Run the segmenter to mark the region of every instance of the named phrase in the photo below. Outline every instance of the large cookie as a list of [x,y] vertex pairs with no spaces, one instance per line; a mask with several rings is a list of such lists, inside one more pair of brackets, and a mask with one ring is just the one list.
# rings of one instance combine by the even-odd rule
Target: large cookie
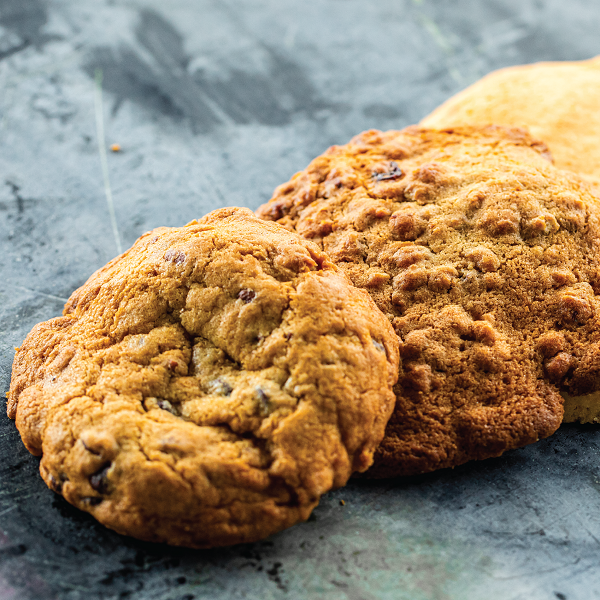
[[396,407],[370,473],[374,476],[410,475],[493,456],[550,435],[560,424],[563,412],[560,390],[579,395],[600,389],[600,238],[599,209],[586,184],[574,174],[552,167],[546,147],[520,130],[490,126],[441,131],[412,127],[399,132],[366,131],[344,146],[334,146],[276,191],[272,199],[257,211],[262,218],[274,220],[318,243],[358,287],[367,289],[400,335],[402,365],[396,390]]
[[533,135],[547,143],[558,167],[572,170],[600,182],[600,57],[591,60],[576,62],[548,62],[502,69],[490,74],[448,100],[433,112],[422,120],[421,125],[426,127],[441,128],[464,125],[474,125],[497,124],[529,128]]
[[315,245],[275,224],[261,221],[248,209],[221,209],[183,228],[159,228],[141,237],[130,250],[94,274],[67,302],[63,316],[35,326],[16,354],[7,408],[29,450],[42,457],[40,471],[47,485],[115,531],[147,540],[199,547],[254,541],[307,518],[325,491],[344,485],[353,471],[368,468],[394,405],[393,385],[398,374],[398,342],[391,326],[364,291],[356,289]]
[[[586,61],[564,62],[547,62],[501,69],[490,74],[448,100],[421,121],[421,125],[428,127],[441,128],[464,125],[492,123],[525,127],[548,144],[557,166],[577,172],[588,179],[594,187],[596,195],[600,195],[600,56]],[[563,393],[565,404],[564,422],[600,423],[600,393],[576,397]]]

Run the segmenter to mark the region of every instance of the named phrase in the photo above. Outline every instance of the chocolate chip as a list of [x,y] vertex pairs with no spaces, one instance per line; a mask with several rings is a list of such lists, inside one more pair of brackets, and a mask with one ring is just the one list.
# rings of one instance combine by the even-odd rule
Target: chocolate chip
[[88,504],[92,506],[96,506],[100,504],[103,500],[102,498],[96,497],[85,497],[81,499],[83,503]]
[[238,294],[238,298],[240,299],[246,304],[250,303],[256,296],[256,294],[253,290],[249,289],[243,289],[245,290],[241,290]]
[[168,400],[160,399],[156,401],[158,406],[161,409],[171,413],[172,414],[177,415],[177,412],[174,406]]
[[232,386],[228,382],[221,378],[216,378],[209,386],[211,393],[225,396],[229,396],[233,390]]
[[389,170],[386,172],[374,172],[373,177],[377,182],[393,180],[397,180],[403,177],[404,174],[395,161],[391,161],[389,165]]
[[62,482],[58,480],[51,474],[49,474],[49,487],[54,491],[58,493],[62,492],[62,486],[63,486]]
[[269,414],[270,408],[269,398],[265,392],[258,386],[255,390],[256,395],[259,401],[260,411],[263,416]]
[[101,494],[105,494],[108,493],[109,482],[107,477],[107,473],[111,466],[111,464],[109,463],[105,465],[98,471],[89,477],[90,484],[93,489]]
[[164,258],[167,261],[173,262],[178,265],[182,264],[185,261],[186,257],[185,253],[178,251],[172,251],[170,250],[165,253]]

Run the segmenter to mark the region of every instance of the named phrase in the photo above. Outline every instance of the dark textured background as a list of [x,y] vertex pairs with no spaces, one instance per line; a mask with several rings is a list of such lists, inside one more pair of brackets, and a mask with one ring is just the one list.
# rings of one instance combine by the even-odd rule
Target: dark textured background
[[[158,225],[179,225],[226,204],[256,207],[315,155],[367,128],[399,128],[415,122],[450,95],[491,70],[508,65],[542,60],[583,59],[600,53],[600,5],[594,0],[246,0],[0,0],[0,393],[8,389],[13,350],[36,322],[58,315],[67,296],[92,273],[147,230]],[[12,422],[0,415],[0,599],[5,600],[63,599],[250,600],[324,598],[328,600],[567,600],[600,598],[600,429],[564,426],[550,439],[499,458],[408,481],[356,483],[326,496],[310,521],[257,544],[207,551],[192,551],[145,544],[113,534],[45,488],[37,472],[38,460],[26,453]],[[107,155],[117,230],[111,226],[97,142],[94,77],[101,72],[106,144],[120,143],[124,151]]]

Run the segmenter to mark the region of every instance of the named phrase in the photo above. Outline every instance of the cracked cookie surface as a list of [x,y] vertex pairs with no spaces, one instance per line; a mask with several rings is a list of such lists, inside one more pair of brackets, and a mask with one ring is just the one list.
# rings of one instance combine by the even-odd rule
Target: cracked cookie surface
[[247,209],[220,209],[182,228],[159,228],[141,237],[131,249],[95,273],[69,300],[61,317],[36,325],[16,353],[7,407],[28,450],[42,456],[40,470],[47,485],[115,531],[143,539],[196,547],[208,547],[257,540],[307,518],[323,493],[345,484],[352,472],[367,469],[395,403],[392,388],[398,374],[398,342],[391,326],[366,293],[351,286],[344,274],[313,244],[275,224],[262,222]]
[[262,218],[275,221],[318,243],[337,265],[345,271],[356,286],[368,290],[399,334],[402,363],[396,390],[396,406],[369,474],[378,477],[415,474],[494,456],[552,434],[561,423],[563,403],[559,390],[576,396],[600,390],[600,230],[598,205],[587,184],[575,175],[552,167],[546,147],[521,130],[490,126],[441,131],[412,127],[399,132],[366,131],[344,146],[334,146],[274,192],[274,197],[257,211]]

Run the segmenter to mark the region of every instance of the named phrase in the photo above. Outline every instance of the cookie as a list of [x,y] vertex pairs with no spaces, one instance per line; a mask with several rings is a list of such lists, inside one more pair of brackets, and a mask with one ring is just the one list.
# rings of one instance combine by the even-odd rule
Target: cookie
[[48,486],[113,530],[145,540],[195,547],[210,547],[257,540],[307,518],[323,493],[345,484],[353,471],[363,471],[369,466],[395,402],[392,387],[398,375],[398,341],[391,326],[366,293],[351,286],[344,274],[313,244],[275,224],[260,221],[249,209],[220,209],[182,228],[159,228],[141,237],[131,249],[95,273],[67,302],[62,316],[35,326],[15,356],[7,409],[29,451],[41,457],[40,472]]
[[546,147],[522,130],[491,126],[442,131],[411,127],[399,132],[366,131],[344,146],[334,146],[275,191],[273,198],[257,211],[262,218],[278,222],[317,243],[358,287],[368,290],[401,339],[401,367],[396,391],[396,406],[369,474],[380,477],[417,474],[498,455],[552,434],[562,422],[563,402],[558,390],[574,395],[600,391],[600,230],[598,206],[587,185],[575,174],[554,168]]
[[575,62],[549,62],[506,68],[493,72],[448,100],[421,121],[422,126],[436,128],[444,128],[453,126],[494,124],[527,127],[533,135],[547,143],[558,167],[572,170],[590,178],[600,186],[600,77],[600,56],[590,60]]
[[[591,182],[596,196],[600,196],[600,98],[600,56],[590,60],[569,62],[547,62],[501,69],[490,74],[448,100],[421,121],[422,126],[438,128],[460,125],[492,123],[527,127],[532,133],[547,143],[558,167],[575,171]],[[563,392],[565,403],[564,422],[600,423],[600,395],[587,395],[577,398]]]

